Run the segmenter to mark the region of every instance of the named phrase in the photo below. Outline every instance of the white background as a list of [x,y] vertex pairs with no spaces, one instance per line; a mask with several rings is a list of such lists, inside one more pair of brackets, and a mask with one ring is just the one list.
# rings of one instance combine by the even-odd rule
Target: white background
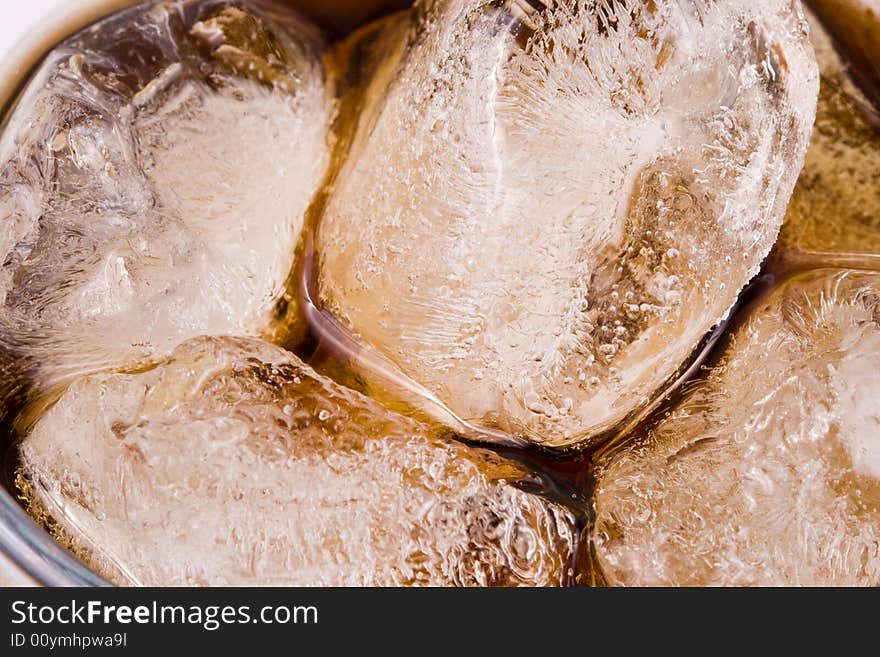
[[79,0],[0,0],[0,57],[4,57],[11,48],[27,33],[32,30],[39,30],[39,24],[41,20],[50,14],[53,8],[75,5]]

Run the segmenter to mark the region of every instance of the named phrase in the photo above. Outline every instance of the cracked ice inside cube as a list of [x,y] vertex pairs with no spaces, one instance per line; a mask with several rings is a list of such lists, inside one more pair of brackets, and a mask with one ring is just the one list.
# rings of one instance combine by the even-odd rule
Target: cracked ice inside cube
[[190,0],[145,5],[111,17],[65,41],[51,52],[21,96],[5,127],[0,148],[0,322],[8,348],[33,362],[41,382],[163,355],[184,339],[203,334],[255,334],[267,331],[275,302],[284,292],[307,207],[324,174],[328,158],[327,130],[332,113],[316,39],[308,26],[292,17],[283,24],[234,3]]
[[609,583],[629,585],[877,585],[880,580],[880,379],[880,273],[816,270],[786,281],[753,311],[744,327],[735,332],[718,365],[647,436],[601,459],[596,492],[595,549],[603,576]]
[[[641,408],[676,374],[708,330],[724,317],[773,244],[806,150],[815,109],[818,78],[804,18],[790,1],[721,0],[712,3],[567,1],[550,3],[487,3],[475,0],[437,0],[417,3],[413,25],[373,81],[352,147],[323,214],[317,239],[317,303],[351,334],[362,356],[353,360],[379,391],[389,379],[419,393],[405,400],[438,419],[454,418],[475,431],[498,430],[551,446],[584,444]],[[318,333],[332,330],[315,314]]]
[[487,452],[431,436],[422,425],[389,412],[377,403],[321,377],[288,352],[254,339],[206,338],[186,342],[156,368],[137,374],[98,374],[75,381],[53,407],[38,420],[21,445],[21,483],[29,493],[32,511],[52,525],[58,535],[99,572],[119,583],[154,585],[246,585],[559,584],[568,580],[578,538],[572,513],[514,486],[525,475],[523,468]]

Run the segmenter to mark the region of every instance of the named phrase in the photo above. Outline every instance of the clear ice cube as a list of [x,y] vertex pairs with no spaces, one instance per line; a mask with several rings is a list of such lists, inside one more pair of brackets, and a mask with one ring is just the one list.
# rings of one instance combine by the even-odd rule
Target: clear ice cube
[[847,586],[880,584],[880,378],[880,273],[818,269],[784,282],[749,315],[712,371],[644,437],[601,456],[595,497],[596,517],[594,542],[598,563],[608,583],[627,585],[768,585]]
[[828,254],[831,258],[846,254],[869,254],[880,256],[880,112],[854,83],[852,68],[839,54],[831,37],[819,21],[811,19],[811,36],[821,71],[821,84],[815,125],[809,150],[782,229],[780,244],[785,250]]
[[70,38],[53,50],[29,83],[7,123],[0,142],[0,321],[8,349],[32,360],[41,383],[165,354],[182,340],[202,334],[261,334],[268,330],[276,302],[284,292],[307,207],[325,172],[332,107],[315,34],[292,17],[284,25],[238,3],[187,0],[183,2],[149,3],[116,15]]
[[642,407],[674,376],[709,329],[725,316],[743,286],[754,276],[775,239],[806,149],[815,111],[818,77],[800,5],[786,0],[697,3],[624,1],[605,3],[570,0],[542,3],[441,0],[417,2],[414,21],[389,51],[390,62],[376,74],[350,152],[325,209],[316,238],[315,331],[337,340],[341,328],[356,345],[354,362],[380,395],[382,389],[406,390],[406,402],[464,432],[502,432],[551,446],[586,443]]
[[526,474],[523,468],[488,452],[430,435],[422,424],[391,413],[375,402],[319,376],[290,353],[259,340],[240,338],[201,338],[181,345],[169,359],[147,372],[100,374],[77,380],[37,422],[21,444],[22,485],[31,499],[31,511],[54,527],[58,536],[101,573],[120,583],[152,585],[549,585],[567,582],[578,537],[572,513],[514,486]]

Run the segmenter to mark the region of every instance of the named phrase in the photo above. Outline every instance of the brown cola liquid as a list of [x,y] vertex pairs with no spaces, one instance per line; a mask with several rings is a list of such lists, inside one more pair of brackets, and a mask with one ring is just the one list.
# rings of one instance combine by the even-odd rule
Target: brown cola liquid
[[[696,379],[725,348],[727,334],[747,317],[749,309],[789,276],[805,269],[826,266],[880,271],[880,107],[876,103],[880,96],[873,62],[880,58],[880,42],[848,38],[859,31],[843,24],[822,0],[810,3],[836,40],[835,45],[850,67],[850,82],[858,92],[854,96],[841,79],[823,78],[814,145],[824,141],[840,145],[833,158],[809,155],[777,246],[767,260],[761,275],[744,291],[730,321],[707,336],[695,350],[678,381],[627,427],[614,428],[596,451],[604,456],[626,445],[658,422],[680,398],[683,384]],[[602,584],[601,574],[593,567],[588,536],[591,520],[592,468],[595,452],[551,452],[535,448],[489,447],[526,466],[531,475],[518,484],[530,492],[547,497],[576,511],[583,537],[572,568],[576,575],[569,584],[584,585]],[[382,34],[382,18],[410,4],[404,0],[300,0],[289,2],[317,22],[337,44],[354,31],[361,35],[336,46],[330,56],[344,87],[357,90],[377,64],[372,57],[371,43]],[[21,376],[15,362],[4,363],[8,375],[0,387],[4,402],[2,421],[2,483],[13,495],[22,496],[16,481],[16,421],[25,399],[24,391],[8,382]],[[363,390],[363,386],[348,364],[348,355],[311,334],[293,350],[320,373],[350,387]],[[359,109],[356,94],[347,94],[349,101],[341,105],[336,130],[340,136],[336,157],[341,157],[354,130]],[[300,280],[309,275],[303,268],[304,258],[297,258],[298,268],[290,277],[288,298],[296,295]],[[324,199],[319,195],[308,216],[313,225],[321,213]],[[273,0],[259,0],[259,4],[279,4]],[[286,317],[286,307],[279,308],[279,317]]]

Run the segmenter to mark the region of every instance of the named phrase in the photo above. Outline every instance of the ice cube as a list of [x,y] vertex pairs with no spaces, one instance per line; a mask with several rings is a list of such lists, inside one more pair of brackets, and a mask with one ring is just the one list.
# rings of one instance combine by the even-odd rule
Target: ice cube
[[786,1],[620,2],[487,3],[476,0],[417,2],[414,22],[390,50],[393,61],[376,75],[351,151],[328,202],[316,237],[315,331],[336,341],[342,328],[356,344],[355,365],[379,390],[410,391],[406,402],[465,433],[504,432],[553,447],[588,442],[644,405],[673,377],[709,329],[723,318],[774,242],[805,151],[814,115],[818,78],[800,5]]
[[168,360],[148,371],[134,374],[97,374],[74,382],[60,399],[35,425],[21,445],[21,466],[35,515],[49,517],[60,535],[99,572],[120,583],[154,585],[239,585],[558,584],[568,581],[577,534],[572,513],[514,486],[526,470],[493,454],[429,435],[424,426],[389,412],[375,402],[319,376],[290,353],[257,339],[203,338],[183,343]]
[[184,2],[149,3],[114,16],[70,38],[52,51],[31,81],[10,118],[0,141],[0,321],[9,348],[32,359],[39,380],[48,384],[78,373],[163,355],[184,339],[203,334],[261,334],[269,331],[276,301],[284,293],[306,209],[328,165],[328,131],[332,110],[317,41],[307,25],[281,24],[240,3],[188,0]]
[[646,437],[601,456],[596,495],[595,552],[607,582],[630,585],[875,585],[880,583],[880,378],[880,273],[839,270],[816,270],[793,277],[761,302],[735,334],[716,367]]
[[793,196],[780,238],[780,246],[787,251],[823,252],[837,258],[843,253],[880,255],[880,113],[854,83],[851,69],[838,53],[830,36],[820,22],[811,18],[811,35],[821,70],[821,85],[815,126],[803,169]]

